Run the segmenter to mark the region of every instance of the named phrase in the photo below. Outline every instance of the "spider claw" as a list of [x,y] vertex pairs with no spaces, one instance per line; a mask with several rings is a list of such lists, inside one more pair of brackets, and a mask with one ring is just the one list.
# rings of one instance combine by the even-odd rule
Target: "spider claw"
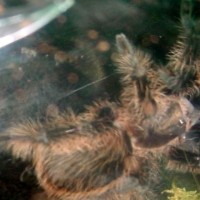
[[116,43],[118,51],[120,54],[133,54],[133,49],[128,40],[126,36],[122,33],[117,35],[116,36]]

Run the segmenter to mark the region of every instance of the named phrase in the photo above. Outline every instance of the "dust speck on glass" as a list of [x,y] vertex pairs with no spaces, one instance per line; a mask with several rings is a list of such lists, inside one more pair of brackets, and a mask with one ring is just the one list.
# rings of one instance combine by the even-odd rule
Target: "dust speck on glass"
[[200,0],[34,0],[0,0],[0,189],[0,200],[133,200],[200,200],[200,111]]

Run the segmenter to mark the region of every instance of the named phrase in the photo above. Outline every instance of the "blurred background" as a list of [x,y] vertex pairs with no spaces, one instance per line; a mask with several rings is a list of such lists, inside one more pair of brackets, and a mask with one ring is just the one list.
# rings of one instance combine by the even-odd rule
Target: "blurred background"
[[[138,47],[151,54],[156,63],[161,64],[166,63],[166,56],[176,40],[180,30],[180,0],[76,0],[73,6],[61,14],[56,13],[53,20],[47,17],[46,22],[50,22],[28,36],[0,48],[0,129],[1,131],[8,127],[14,123],[19,123],[25,119],[35,119],[44,120],[45,118],[54,116],[70,107],[77,113],[82,112],[85,105],[89,104],[96,99],[108,99],[115,102],[118,98],[121,87],[119,83],[119,78],[115,71],[115,67],[112,62],[112,57],[115,50],[115,38],[116,34],[123,33]],[[31,192],[36,188],[35,181],[32,171],[27,164],[13,159],[8,155],[1,155],[0,176],[0,200],[22,200],[29,199]],[[14,31],[27,25],[27,19],[30,13],[38,11],[52,4],[53,1],[46,0],[0,0],[0,36],[3,37],[2,33],[5,29],[7,34],[13,34],[13,26],[9,26],[5,20],[12,16],[14,20],[20,14],[19,22],[14,21],[15,25]],[[175,175],[163,173],[163,188],[171,187],[171,182]],[[185,182],[193,189],[196,187],[196,183],[191,175],[186,175],[187,178]],[[44,14],[50,12],[55,7],[50,7]],[[33,20],[39,20],[36,15],[36,18],[30,18],[29,24]],[[6,24],[1,27],[1,22]],[[190,185],[187,181],[191,178]],[[45,16],[42,13],[41,18]],[[180,180],[179,174],[177,179]]]
[[[116,99],[119,91],[118,77],[115,73],[115,66],[111,63],[112,55],[115,50],[115,38],[116,34],[123,33],[137,46],[150,53],[157,62],[161,63],[165,62],[166,55],[176,39],[179,29],[179,12],[180,2],[171,0],[84,0],[85,1],[77,0],[73,7],[57,17],[47,25],[27,37],[16,41],[0,49],[0,115],[1,119],[0,124],[0,128],[5,128],[11,121],[16,122],[24,118],[31,117],[40,117],[50,114],[52,108],[62,110],[69,106],[79,112],[85,104],[90,102],[98,97]],[[16,30],[27,24],[28,13],[42,9],[40,5],[42,1],[28,0],[8,0],[1,1],[0,8],[2,15],[1,20],[12,14],[12,18],[16,19],[19,13],[22,15],[18,23],[16,23]],[[6,29],[6,34],[12,33],[12,26],[0,27],[2,31]],[[52,1],[46,0],[43,5],[48,6]],[[78,89],[84,86],[87,86],[83,89]]]

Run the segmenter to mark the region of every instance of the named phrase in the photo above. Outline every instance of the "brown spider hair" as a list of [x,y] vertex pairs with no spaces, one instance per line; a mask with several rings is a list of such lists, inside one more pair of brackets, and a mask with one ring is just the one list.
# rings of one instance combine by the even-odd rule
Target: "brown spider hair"
[[[155,199],[153,192],[153,187],[159,178],[151,175],[157,174],[158,168],[156,161],[157,157],[161,154],[166,154],[169,150],[171,146],[179,146],[191,128],[197,121],[199,117],[199,112],[186,97],[194,95],[194,92],[187,92],[198,89],[198,60],[196,50],[190,47],[190,43],[186,41],[180,46],[175,46],[165,71],[154,63],[150,55],[131,44],[124,34],[118,34],[116,38],[117,51],[114,57],[114,62],[121,77],[120,81],[123,89],[119,98],[119,102],[97,101],[92,105],[85,108],[85,112],[78,115],[71,111],[56,116],[44,122],[34,121],[29,121],[18,125],[14,125],[6,130],[1,135],[2,144],[5,151],[11,151],[12,156],[31,161],[39,184],[44,190],[49,198],[62,200],[99,199],[111,199],[115,200],[120,199]],[[174,87],[169,80],[177,80],[182,82]],[[186,53],[189,48],[192,52],[189,57],[185,57]],[[183,85],[184,80],[189,84]],[[190,73],[195,74],[195,76],[189,76]],[[187,37],[192,36],[187,33]],[[182,79],[183,75],[187,79]],[[188,89],[192,86],[192,90]]]

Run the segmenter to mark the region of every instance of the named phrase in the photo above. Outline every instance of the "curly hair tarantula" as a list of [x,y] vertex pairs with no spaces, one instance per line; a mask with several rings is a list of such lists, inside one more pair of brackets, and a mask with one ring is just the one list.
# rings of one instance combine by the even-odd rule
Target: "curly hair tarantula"
[[[169,154],[173,160],[177,152],[185,149],[198,156],[198,149],[187,146],[187,140],[190,130],[198,121],[200,114],[190,101],[200,94],[200,52],[199,29],[200,21],[194,21],[191,16],[192,2],[185,0],[182,4],[181,12],[182,18],[183,34],[169,56],[169,61],[165,68],[156,65],[148,54],[131,45],[124,33],[116,36],[117,51],[113,57],[114,62],[121,77],[121,84],[123,88],[118,102],[98,101],[85,108],[85,112],[77,115],[71,110],[44,122],[30,121],[12,127],[1,133],[2,149],[11,152],[13,156],[32,163],[39,184],[44,190],[49,200],[80,200],[131,199],[156,199],[153,188],[158,180],[156,159],[162,154]],[[191,165],[186,170],[200,172],[199,166]],[[171,162],[168,167],[177,168],[179,164]]]

